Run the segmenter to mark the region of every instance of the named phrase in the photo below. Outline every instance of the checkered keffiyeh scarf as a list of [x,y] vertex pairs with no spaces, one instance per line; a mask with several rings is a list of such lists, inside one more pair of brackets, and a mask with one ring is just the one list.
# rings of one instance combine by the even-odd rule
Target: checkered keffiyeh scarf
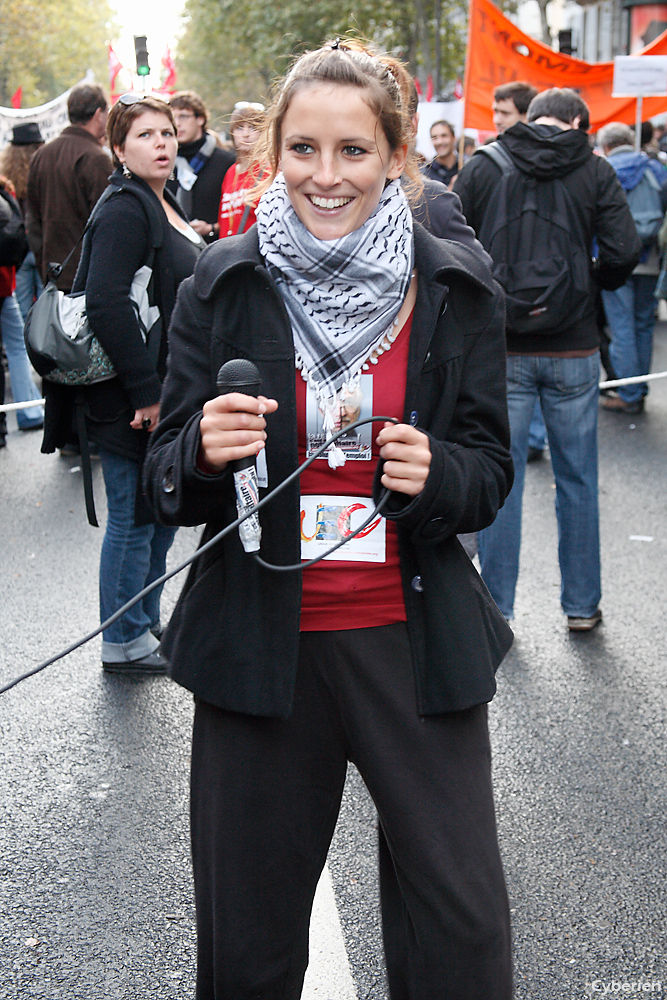
[[341,389],[354,389],[358,383],[363,367],[391,329],[409,288],[413,263],[412,216],[399,180],[392,181],[386,186],[376,209],[360,228],[339,239],[324,241],[315,238],[300,221],[290,201],[282,174],[278,174],[259,202],[256,212],[260,251],[282,295],[292,324],[297,364],[321,403],[332,400]]

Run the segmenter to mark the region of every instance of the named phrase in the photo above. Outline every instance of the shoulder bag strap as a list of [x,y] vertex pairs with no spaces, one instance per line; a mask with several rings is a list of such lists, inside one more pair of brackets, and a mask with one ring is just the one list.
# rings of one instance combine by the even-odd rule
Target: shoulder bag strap
[[46,276],[48,281],[55,281],[67,265],[70,259],[90,228],[100,207],[118,189],[108,186],[100,196],[91,213],[84,229],[81,235],[69,253],[61,264],[56,264],[49,268]]

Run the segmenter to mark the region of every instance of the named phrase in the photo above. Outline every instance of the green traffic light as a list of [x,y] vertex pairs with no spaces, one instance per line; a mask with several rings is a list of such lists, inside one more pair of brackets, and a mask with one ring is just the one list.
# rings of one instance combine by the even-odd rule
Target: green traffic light
[[148,66],[138,66],[137,68],[137,72],[139,76],[145,76],[149,74],[150,70]]

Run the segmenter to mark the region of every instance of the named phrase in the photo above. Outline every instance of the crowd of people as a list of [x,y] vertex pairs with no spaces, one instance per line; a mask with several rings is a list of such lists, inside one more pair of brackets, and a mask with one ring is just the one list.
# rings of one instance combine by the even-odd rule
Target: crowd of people
[[[261,557],[254,558],[231,533],[193,565],[165,632],[158,586],[103,631],[102,665],[110,674],[169,674],[196,697],[192,766],[192,836],[198,935],[197,999],[299,1000],[306,966],[311,905],[338,813],[348,760],[354,760],[378,808],[383,929],[391,1000],[509,1000],[512,989],[509,912],[495,829],[486,711],[495,690],[494,673],[511,643],[526,465],[549,450],[556,486],[562,609],[570,631],[590,631],[602,622],[597,472],[597,409],[632,415],[643,411],[648,385],[642,381],[599,395],[601,345],[609,373],[621,377],[646,375],[650,366],[667,189],[659,141],[651,128],[638,152],[629,126],[611,122],[591,143],[587,105],[574,91],[513,82],[496,89],[492,111],[497,136],[474,151],[445,119],[430,127],[435,156],[428,164],[415,153],[419,108],[415,83],[401,62],[357,42],[336,40],[296,60],[269,106],[240,100],[229,116],[229,144],[210,129],[208,111],[199,94],[183,90],[167,101],[149,94],[125,93],[111,108],[101,87],[75,87],[68,100],[69,127],[45,144],[35,123],[18,124],[0,162],[1,183],[24,211],[28,244],[21,266],[0,268],[0,326],[15,401],[40,400],[22,341],[22,321],[55,263],[67,262],[56,278],[61,292],[85,292],[90,325],[114,368],[107,380],[76,388],[44,381],[45,405],[18,410],[19,429],[44,427],[43,452],[76,450],[100,460],[108,507],[100,567],[100,615],[103,622],[162,575],[177,526],[204,524],[203,543],[236,518],[235,463],[256,457],[262,489],[280,485],[312,451],[311,442],[369,412],[386,416],[364,436],[333,445],[261,512]],[[237,357],[255,363],[262,388],[258,394],[217,388],[220,365]],[[343,541],[349,545],[301,572],[309,543]],[[359,538],[352,538],[352,509],[382,512]],[[153,320],[143,324],[133,296],[141,278]],[[481,580],[471,559],[478,544]]]

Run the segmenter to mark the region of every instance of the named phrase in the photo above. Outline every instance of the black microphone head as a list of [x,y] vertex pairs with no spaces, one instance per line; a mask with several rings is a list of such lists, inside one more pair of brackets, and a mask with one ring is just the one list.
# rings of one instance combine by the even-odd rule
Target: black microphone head
[[260,376],[257,367],[251,361],[244,359],[232,359],[220,367],[217,377],[217,386],[220,395],[232,392],[236,392],[257,397],[261,386]]

